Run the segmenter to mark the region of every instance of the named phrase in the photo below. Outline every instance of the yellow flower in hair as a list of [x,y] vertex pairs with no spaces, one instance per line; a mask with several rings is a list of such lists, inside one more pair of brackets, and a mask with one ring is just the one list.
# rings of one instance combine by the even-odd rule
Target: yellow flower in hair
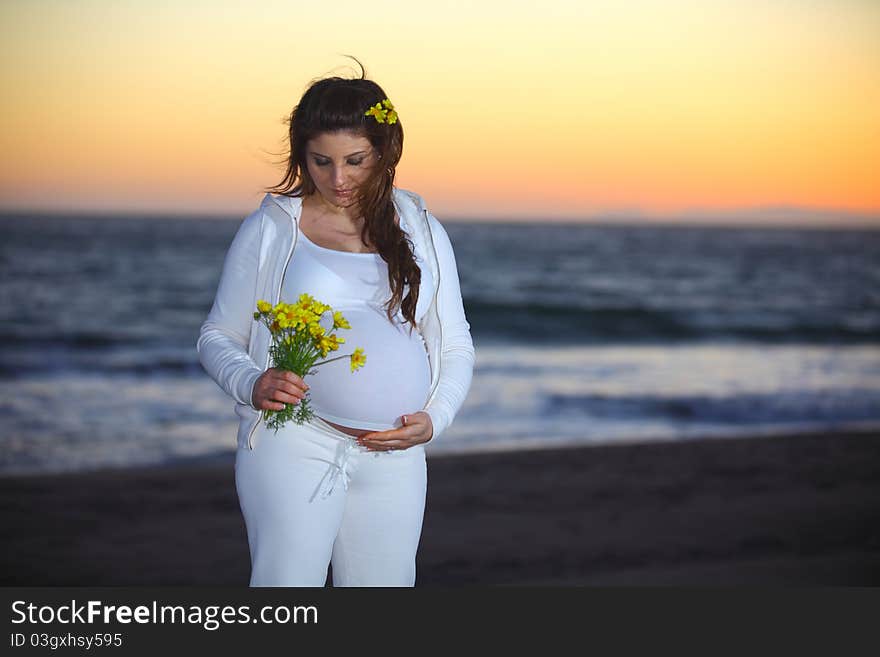
[[367,116],[374,116],[378,123],[385,123],[385,112],[382,108],[381,103],[376,103],[376,105],[370,107],[365,114]]
[[380,123],[385,123],[392,124],[396,122],[398,118],[397,112],[396,112],[392,103],[389,99],[386,98],[370,107],[365,113],[366,116],[372,116]]

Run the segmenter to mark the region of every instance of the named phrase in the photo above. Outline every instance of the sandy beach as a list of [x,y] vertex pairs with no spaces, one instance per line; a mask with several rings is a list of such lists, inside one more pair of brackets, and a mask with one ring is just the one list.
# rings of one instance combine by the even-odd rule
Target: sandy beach
[[[742,438],[429,457],[428,499],[418,561],[417,586],[522,585],[880,585],[880,434],[874,431],[761,438]],[[3,585],[247,585],[249,559],[245,529],[238,506],[231,457],[222,463],[103,471],[74,474],[2,478]]]

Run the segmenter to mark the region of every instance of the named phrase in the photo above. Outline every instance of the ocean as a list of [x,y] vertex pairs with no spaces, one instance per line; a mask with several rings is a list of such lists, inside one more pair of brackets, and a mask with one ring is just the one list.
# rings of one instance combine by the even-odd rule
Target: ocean
[[[488,223],[443,221],[455,248],[467,316],[471,325],[477,357],[471,392],[454,423],[427,453],[525,449],[553,446],[739,436],[880,426],[880,230],[557,223]],[[234,451],[237,422],[233,402],[202,370],[195,347],[200,326],[212,304],[226,250],[242,219],[7,215],[0,216],[0,292],[2,320],[0,347],[0,474],[30,474],[226,458]]]

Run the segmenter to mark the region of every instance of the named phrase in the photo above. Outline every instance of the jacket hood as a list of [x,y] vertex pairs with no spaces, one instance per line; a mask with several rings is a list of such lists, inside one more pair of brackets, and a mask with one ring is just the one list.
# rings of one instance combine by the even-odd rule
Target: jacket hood
[[[414,210],[419,213],[425,209],[424,201],[420,195],[414,192],[396,187],[393,187],[392,192],[393,199],[399,210],[403,212],[410,210]],[[272,204],[276,205],[284,210],[289,214],[293,215],[295,210],[299,208],[302,202],[302,197],[292,197],[279,194],[267,193],[263,199],[260,207],[264,207],[268,204]]]

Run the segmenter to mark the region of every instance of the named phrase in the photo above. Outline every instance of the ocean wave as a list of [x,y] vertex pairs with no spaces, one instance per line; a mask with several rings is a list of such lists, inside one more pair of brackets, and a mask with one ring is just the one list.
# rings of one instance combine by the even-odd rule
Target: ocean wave
[[639,306],[581,308],[537,303],[511,303],[484,301],[465,301],[465,311],[473,333],[489,341],[496,339],[512,339],[532,343],[616,343],[654,341],[701,341],[715,338],[744,340],[773,343],[880,343],[880,326],[875,323],[857,326],[841,317],[836,323],[821,323],[818,319],[794,315],[781,317],[777,314],[753,312],[740,314],[708,311],[651,309]]

